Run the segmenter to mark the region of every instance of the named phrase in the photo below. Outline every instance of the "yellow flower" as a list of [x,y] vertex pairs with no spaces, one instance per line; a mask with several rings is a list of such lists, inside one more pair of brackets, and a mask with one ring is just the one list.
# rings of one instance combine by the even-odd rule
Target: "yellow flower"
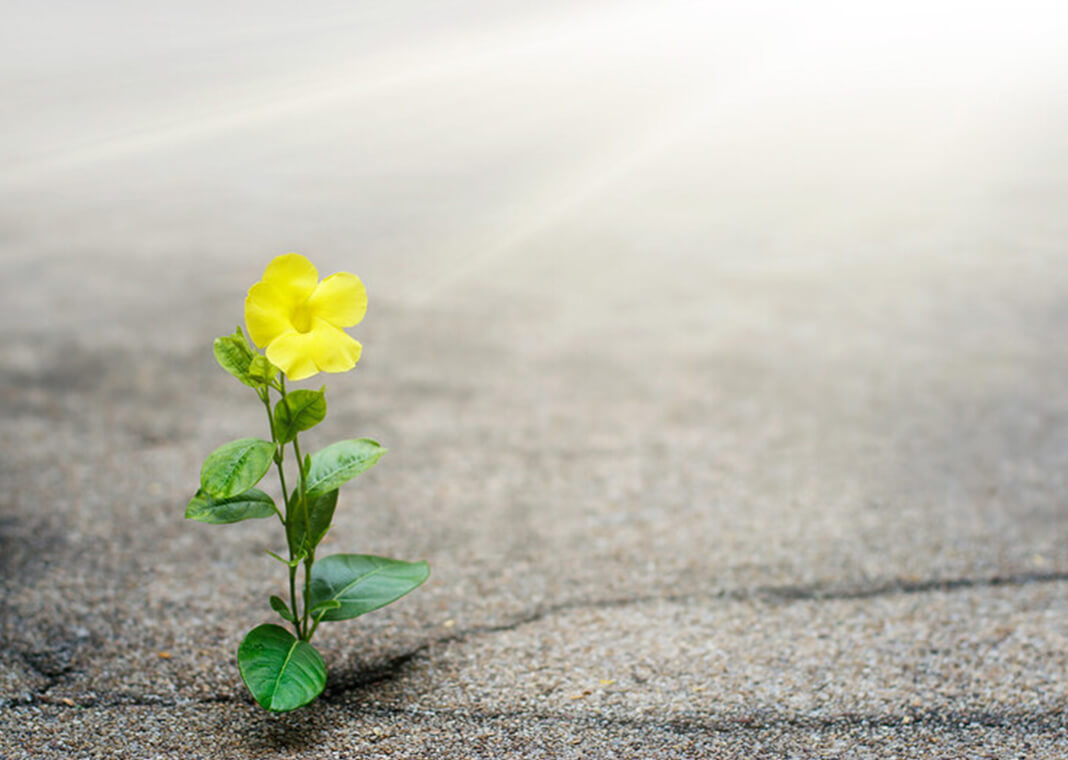
[[367,303],[365,287],[357,276],[346,272],[336,273],[319,282],[317,269],[307,258],[294,252],[277,257],[268,265],[261,280],[250,288],[245,304],[245,318],[250,337],[259,348],[266,348],[266,357],[292,380],[304,379],[320,372],[343,372],[352,369],[361,356],[361,344],[340,329],[356,325],[365,315]]

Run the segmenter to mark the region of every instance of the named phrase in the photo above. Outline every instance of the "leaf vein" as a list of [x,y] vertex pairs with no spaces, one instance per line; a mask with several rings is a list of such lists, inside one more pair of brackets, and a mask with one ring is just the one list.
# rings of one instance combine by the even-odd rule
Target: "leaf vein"
[[371,577],[385,570],[386,566],[384,565],[380,565],[374,569],[358,577],[342,588],[331,598],[336,601],[340,596],[358,584]]
[[278,672],[271,693],[271,702],[273,706],[279,684],[293,654],[301,642],[297,639],[294,639]]

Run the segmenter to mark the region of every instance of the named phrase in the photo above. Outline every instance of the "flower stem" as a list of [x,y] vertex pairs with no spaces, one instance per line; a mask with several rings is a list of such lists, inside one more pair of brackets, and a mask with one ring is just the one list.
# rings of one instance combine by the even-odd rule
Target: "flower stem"
[[[276,444],[276,454],[274,458],[278,473],[281,486],[283,500],[286,505],[286,516],[284,517],[275,505],[275,510],[285,529],[289,515],[288,502],[288,493],[286,485],[283,463],[284,457],[284,445],[279,445],[276,436],[273,412],[271,408],[268,388],[264,387],[260,395],[267,413],[272,442]],[[290,563],[289,572],[290,606],[295,621],[300,620],[295,589],[296,583],[296,567]],[[291,563],[294,557],[293,547],[289,545],[287,529],[287,546],[289,546],[289,556]],[[299,638],[302,634],[299,622],[292,623]],[[285,398],[284,379],[280,387],[283,399]]]
[[[270,404],[269,395],[269,391],[265,388],[258,394],[265,407],[268,419],[272,442],[276,443],[276,455],[274,459],[277,466],[282,486],[283,496],[284,500],[286,492],[285,487],[284,472],[282,468],[283,449],[277,445],[277,441],[275,437],[273,413]],[[278,509],[272,499],[272,505],[284,528],[286,525],[286,518]]]
[[310,640],[314,627],[309,633],[310,582],[312,566],[314,562],[314,549],[311,545],[312,540],[311,533],[310,516],[307,502],[306,475],[299,443],[299,435],[295,435],[293,441],[294,451],[298,464],[300,478],[298,487],[305,520],[305,541],[309,548],[304,560],[304,588],[303,592],[304,608],[302,622],[303,634],[301,638],[305,640]]
[[307,641],[311,640],[320,623],[327,612],[325,611],[319,613],[315,620],[313,625],[306,639]]

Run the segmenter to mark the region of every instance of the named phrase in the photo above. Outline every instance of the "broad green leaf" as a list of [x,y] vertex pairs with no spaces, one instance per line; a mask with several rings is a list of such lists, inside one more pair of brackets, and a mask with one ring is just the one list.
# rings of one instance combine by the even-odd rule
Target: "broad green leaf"
[[275,506],[272,497],[254,487],[232,497],[216,499],[202,489],[198,490],[187,506],[185,513],[186,518],[214,524],[226,524],[251,519],[267,518],[275,513]]
[[323,558],[313,565],[308,605],[313,609],[329,600],[337,600],[341,606],[327,611],[323,619],[329,621],[350,619],[387,605],[421,585],[430,576],[427,562],[410,562],[368,555],[340,554]]
[[326,399],[322,390],[317,391],[301,389],[290,392],[276,404],[274,411],[274,425],[276,437],[280,443],[287,443],[296,438],[298,432],[312,428],[324,419],[327,411]]
[[282,712],[299,708],[316,698],[325,689],[326,671],[323,659],[311,644],[299,640],[287,630],[275,624],[263,624],[250,631],[238,648],[238,662],[241,676],[259,705],[271,711]]
[[215,339],[213,346],[213,351],[216,359],[220,366],[243,383],[255,389],[259,384],[249,376],[250,365],[256,354],[249,345],[239,326],[232,336],[225,336]]
[[309,496],[323,494],[336,489],[345,483],[373,466],[387,450],[371,439],[352,439],[334,443],[315,453],[311,458],[311,467],[306,480],[306,487]]
[[260,480],[271,466],[276,449],[275,443],[255,438],[244,438],[224,445],[215,450],[204,463],[201,472],[201,488],[216,499],[225,499],[247,491]]
[[[307,521],[299,502],[299,493],[295,490],[291,496],[290,517],[286,524],[287,536],[294,553],[302,547],[309,553],[317,546],[329,530],[336,507],[339,492],[335,490],[313,497],[308,495],[308,508]],[[306,531],[310,523],[310,534]]]
[[284,619],[289,622],[296,622],[296,619],[292,611],[283,599],[273,594],[269,599],[270,606]]

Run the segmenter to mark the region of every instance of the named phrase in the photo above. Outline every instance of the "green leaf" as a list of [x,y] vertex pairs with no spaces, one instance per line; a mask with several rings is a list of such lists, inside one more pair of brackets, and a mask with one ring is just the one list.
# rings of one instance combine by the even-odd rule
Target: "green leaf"
[[[309,553],[318,545],[329,530],[336,507],[339,492],[336,489],[327,493],[308,498],[308,509],[307,522],[299,503],[299,493],[296,489],[291,496],[289,513],[291,517],[287,520],[286,529],[291,548],[295,552],[302,547]],[[310,535],[306,530],[310,523]]]
[[298,432],[312,428],[324,419],[327,411],[326,399],[322,390],[317,391],[302,389],[289,392],[285,397],[277,402],[274,411],[274,425],[276,437],[280,443],[287,443],[296,438]]
[[220,366],[243,383],[255,389],[259,384],[249,376],[250,366],[256,354],[249,345],[239,326],[232,336],[225,336],[214,339],[213,350],[216,359]]
[[274,624],[263,624],[250,631],[239,646],[238,661],[241,677],[259,705],[271,711],[284,712],[298,708],[312,701],[323,691],[326,681],[326,671],[323,659],[312,645],[298,639],[282,627]]
[[225,499],[244,492],[259,482],[270,467],[276,450],[275,443],[255,438],[244,438],[224,445],[215,450],[204,463],[201,472],[201,488],[216,499]]
[[289,622],[296,622],[296,618],[291,610],[284,600],[273,594],[269,599],[270,606],[284,619]]
[[303,550],[305,538],[307,519],[304,507],[296,491],[288,501],[287,508],[285,530],[290,553],[294,555]]
[[328,610],[322,619],[330,621],[350,619],[387,605],[421,585],[430,576],[427,562],[410,562],[368,555],[340,554],[326,557],[316,562],[312,567],[309,602],[312,609],[330,600],[339,601],[340,607]]
[[258,519],[272,516],[276,510],[273,500],[269,495],[255,488],[252,488],[237,495],[228,498],[216,499],[202,489],[198,490],[187,506],[185,513],[186,518],[214,524],[226,524],[251,519]]
[[263,355],[256,353],[253,356],[248,369],[248,375],[254,381],[259,384],[264,383],[270,383],[280,370],[274,365]]
[[290,567],[298,567],[300,563],[304,558],[305,554],[297,554],[292,559],[287,560],[270,550],[265,550],[268,555],[280,562]]
[[306,482],[308,496],[318,495],[332,491],[373,466],[387,450],[371,439],[351,439],[332,444],[314,454]]

